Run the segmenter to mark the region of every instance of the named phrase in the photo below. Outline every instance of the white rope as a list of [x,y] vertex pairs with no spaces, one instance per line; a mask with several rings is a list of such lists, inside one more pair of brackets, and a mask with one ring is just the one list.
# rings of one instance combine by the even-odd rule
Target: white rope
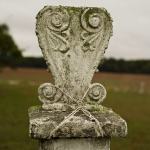
[[66,117],[65,118],[58,126],[56,126],[54,130],[52,130],[51,134],[50,132],[50,137],[52,137],[55,132],[64,125],[67,121],[81,109],[79,106],[76,110],[75,110],[70,114]]
[[93,119],[98,127],[98,131],[96,130],[97,135],[100,136],[100,135],[103,136],[104,134],[104,132],[101,126],[99,121],[88,111],[87,110],[82,108],[82,110],[86,116],[87,115],[90,119],[91,118],[92,121]]
[[84,110],[84,106],[82,106],[82,103],[88,92],[90,88],[89,86],[88,88],[84,94],[84,95],[80,101],[78,101],[70,96],[71,95],[67,94],[60,89],[60,88],[56,86],[54,86],[62,92],[62,93],[73,101],[77,103],[78,105],[78,107],[70,114],[66,117],[65,118],[58,126],[56,126],[54,130],[52,130],[51,134],[50,132],[50,137],[52,137],[56,131],[60,128],[73,116],[80,110],[82,110],[82,112],[92,120],[94,120],[98,127],[98,131],[96,131],[97,135],[100,136],[100,135],[103,136],[104,134],[104,133],[101,127],[99,122],[90,112],[85,109]]
[[75,99],[68,94],[67,94],[60,89],[60,88],[56,86],[54,86],[62,92],[62,93],[73,101],[77,103],[76,99]]

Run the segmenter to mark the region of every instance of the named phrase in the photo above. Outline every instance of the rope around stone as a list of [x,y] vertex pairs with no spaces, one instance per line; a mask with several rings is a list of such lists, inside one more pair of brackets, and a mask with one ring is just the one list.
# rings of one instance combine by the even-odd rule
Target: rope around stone
[[68,94],[67,94],[60,89],[60,88],[56,86],[54,86],[62,92],[62,93],[73,101],[77,103],[78,105],[78,107],[71,113],[66,117],[65,118],[64,120],[51,131],[50,136],[51,137],[55,134],[58,129],[59,129],[73,117],[77,112],[81,110],[83,113],[93,121],[95,121],[95,122],[97,126],[97,128],[95,130],[97,134],[97,136],[103,136],[104,134],[104,132],[101,126],[99,121],[87,110],[83,107],[85,106],[82,106],[82,103],[88,92],[90,88],[88,86],[88,88],[79,102],[78,104],[77,101],[77,100],[72,97]]

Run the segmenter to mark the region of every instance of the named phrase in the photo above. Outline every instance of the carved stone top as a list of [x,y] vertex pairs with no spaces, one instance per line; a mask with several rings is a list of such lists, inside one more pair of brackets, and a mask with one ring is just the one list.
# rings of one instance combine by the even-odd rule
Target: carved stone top
[[103,58],[106,49],[108,45],[108,42],[112,33],[112,21],[110,16],[108,12],[103,8],[84,8],[64,7],[60,6],[56,7],[52,7],[48,6],[41,10],[37,16],[37,24],[36,31],[43,54],[46,61],[49,69],[52,73],[55,82],[55,86],[59,88],[76,100],[75,102],[70,99],[66,98],[66,96],[60,94],[60,92],[56,92],[53,96],[53,101],[58,102],[70,104],[78,103],[82,98],[86,91],[89,87],[95,71],[96,71],[97,67]]
[[30,109],[29,113],[30,119],[30,133],[33,138],[40,138],[49,139],[53,137],[87,137],[118,136],[125,136],[127,133],[127,129],[126,122],[111,110],[109,109],[105,109],[101,104],[106,97],[106,90],[103,85],[96,83],[90,83],[99,64],[102,60],[110,38],[112,35],[112,20],[108,12],[104,8],[82,7],[78,8],[74,7],[54,6],[47,6],[38,13],[37,18],[36,32],[43,55],[52,74],[54,79],[55,84],[49,83],[45,83],[40,86],[38,90],[39,96],[39,100],[43,103],[42,108]]

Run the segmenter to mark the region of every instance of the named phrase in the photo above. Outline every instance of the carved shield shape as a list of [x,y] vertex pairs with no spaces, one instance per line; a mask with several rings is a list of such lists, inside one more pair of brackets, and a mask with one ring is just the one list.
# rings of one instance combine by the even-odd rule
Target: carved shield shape
[[48,66],[49,70],[51,70],[53,77],[54,77],[55,85],[67,93],[73,98],[74,98],[78,101],[82,98],[87,89],[90,85],[93,75],[103,57],[108,44],[109,39],[112,34],[112,20],[108,12],[103,8],[88,8],[60,7],[62,6],[54,7],[48,6],[41,10],[37,16],[37,22],[36,31],[38,38],[40,47],[41,47],[43,54]]

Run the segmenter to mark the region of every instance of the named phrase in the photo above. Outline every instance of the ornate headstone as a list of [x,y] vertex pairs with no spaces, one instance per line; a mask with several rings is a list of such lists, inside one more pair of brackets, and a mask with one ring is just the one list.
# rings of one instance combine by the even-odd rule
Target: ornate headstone
[[54,6],[47,6],[38,13],[37,18],[37,22],[36,31],[41,49],[48,66],[48,68],[52,73],[55,83],[44,83],[38,88],[39,100],[44,104],[41,106],[29,108],[30,126],[30,133],[31,137],[40,140],[40,150],[78,150],[82,149],[91,150],[110,150],[110,140],[112,136],[117,136],[124,137],[127,133],[127,126],[125,121],[118,115],[111,110],[101,105],[101,104],[106,97],[106,90],[104,86],[98,83],[90,83],[99,64],[102,60],[110,38],[112,34],[112,20],[108,12],[103,8],[92,8],[82,7],[78,8],[74,7]]

